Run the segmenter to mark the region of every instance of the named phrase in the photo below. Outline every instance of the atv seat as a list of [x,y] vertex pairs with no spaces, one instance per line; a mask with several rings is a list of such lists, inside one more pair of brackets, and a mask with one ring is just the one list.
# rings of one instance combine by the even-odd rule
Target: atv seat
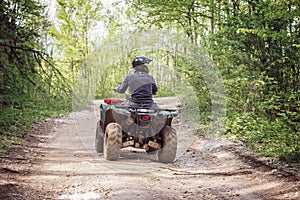
[[156,103],[138,103],[132,102],[128,100],[121,102],[117,104],[115,104],[116,107],[123,108],[129,108],[127,109],[131,108],[136,109],[140,108],[145,109],[159,109],[159,108]]
[[130,107],[137,108],[147,108],[148,109],[152,107],[156,107],[158,106],[154,103],[138,103],[130,102]]

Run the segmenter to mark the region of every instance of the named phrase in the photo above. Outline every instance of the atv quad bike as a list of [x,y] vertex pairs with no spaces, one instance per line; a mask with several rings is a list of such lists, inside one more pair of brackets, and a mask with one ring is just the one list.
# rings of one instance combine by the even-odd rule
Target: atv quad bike
[[100,106],[100,119],[97,124],[95,144],[95,148],[98,153],[102,153],[107,160],[116,160],[120,157],[121,149],[129,147],[143,149],[148,153],[156,151],[159,161],[165,163],[171,162],[175,159],[177,148],[177,137],[175,129],[171,125],[172,119],[178,115],[178,110],[161,109],[156,106],[152,107],[148,104],[137,104],[128,106],[124,100],[110,99],[105,99],[103,104],[102,102]]

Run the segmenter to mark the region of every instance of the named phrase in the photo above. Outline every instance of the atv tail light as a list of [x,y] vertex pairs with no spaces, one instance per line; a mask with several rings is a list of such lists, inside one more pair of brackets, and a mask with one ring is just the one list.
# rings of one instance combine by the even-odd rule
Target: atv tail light
[[107,104],[114,104],[123,102],[123,100],[119,99],[104,99],[104,102]]
[[148,115],[142,115],[141,118],[141,120],[145,121],[149,121],[150,120],[150,116]]

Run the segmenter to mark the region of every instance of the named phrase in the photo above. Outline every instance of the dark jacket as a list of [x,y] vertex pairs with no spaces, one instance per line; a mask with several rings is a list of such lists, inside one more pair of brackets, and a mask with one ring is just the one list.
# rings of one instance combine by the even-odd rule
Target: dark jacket
[[125,79],[121,84],[121,85],[116,88],[115,89],[116,92],[121,93],[125,93],[125,92],[129,86],[129,91],[131,96],[129,101],[136,103],[153,103],[152,95],[155,95],[158,89],[154,79],[151,75],[148,74],[148,67],[145,65],[140,65],[136,67],[135,66],[134,71],[133,71],[127,75]]

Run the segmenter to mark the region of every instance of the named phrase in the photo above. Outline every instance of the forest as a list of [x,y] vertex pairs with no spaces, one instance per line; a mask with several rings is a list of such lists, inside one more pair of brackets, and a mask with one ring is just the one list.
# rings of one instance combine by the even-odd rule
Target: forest
[[3,151],[15,142],[35,123],[46,118],[86,108],[90,99],[101,99],[112,96],[124,98],[113,93],[112,88],[121,81],[131,68],[131,60],[138,55],[146,55],[155,61],[149,67],[159,86],[158,97],[179,96],[185,100],[186,109],[198,113],[199,131],[209,134],[217,133],[218,137],[236,138],[263,155],[285,161],[300,163],[300,4],[298,0],[145,0],[121,0],[117,1],[83,0],[0,0],[0,83],[0,102],[0,151]]

